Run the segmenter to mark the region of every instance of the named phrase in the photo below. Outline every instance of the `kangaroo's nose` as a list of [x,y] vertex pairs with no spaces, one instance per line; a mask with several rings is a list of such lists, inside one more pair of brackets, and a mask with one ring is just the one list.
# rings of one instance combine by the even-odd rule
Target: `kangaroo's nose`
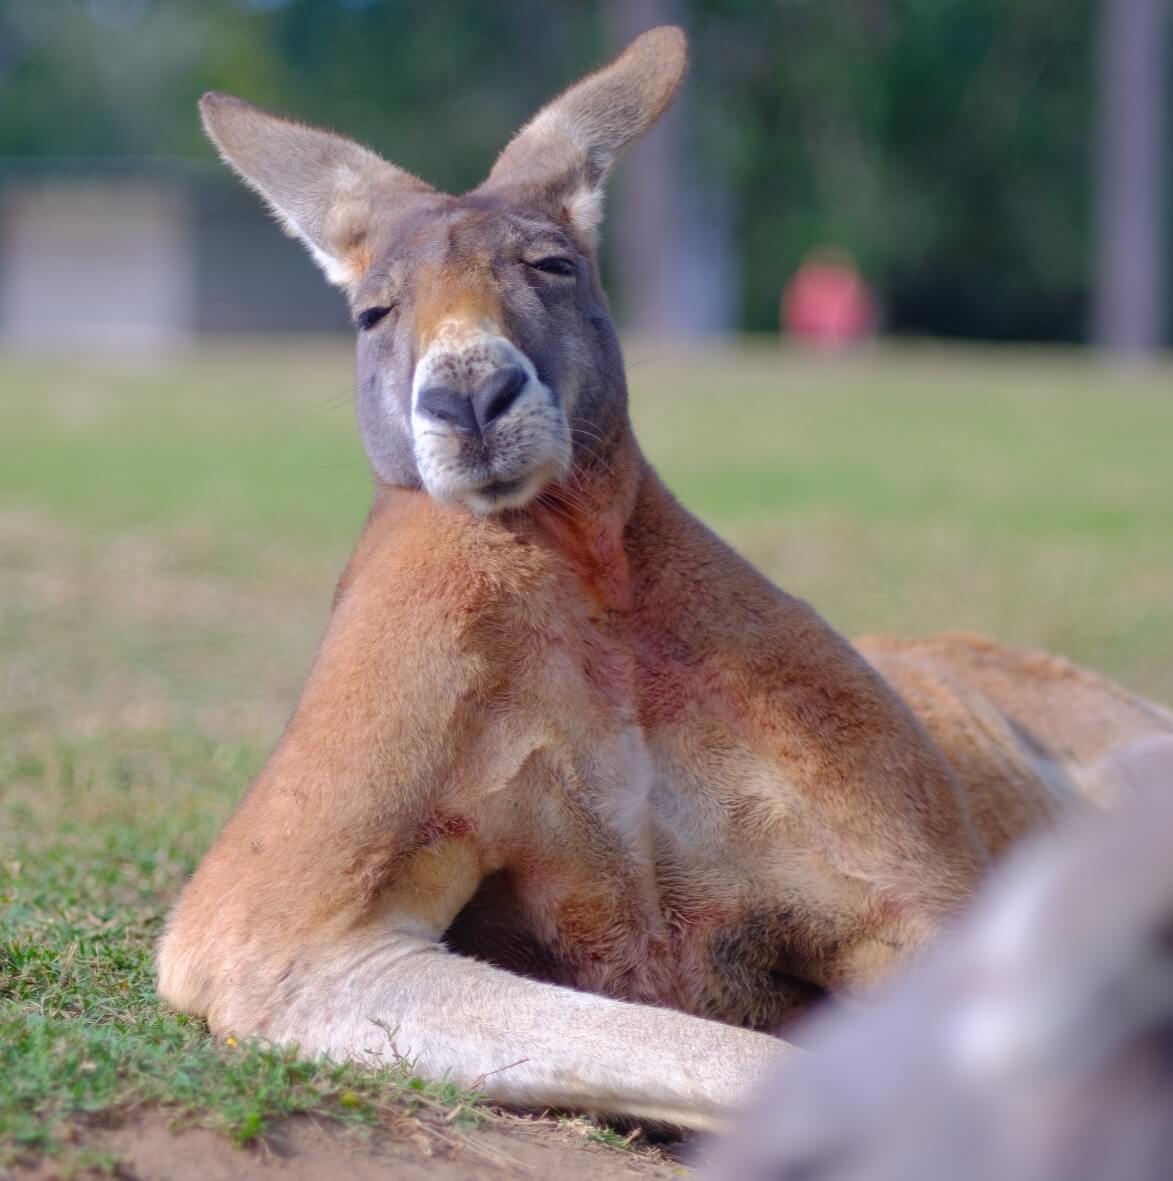
[[503,415],[514,405],[529,379],[524,370],[518,366],[508,366],[496,370],[481,382],[473,393],[471,400],[477,423],[482,432]]
[[474,435],[479,434],[479,428],[472,401],[466,394],[445,386],[429,386],[419,392],[417,404],[420,411],[447,425]]

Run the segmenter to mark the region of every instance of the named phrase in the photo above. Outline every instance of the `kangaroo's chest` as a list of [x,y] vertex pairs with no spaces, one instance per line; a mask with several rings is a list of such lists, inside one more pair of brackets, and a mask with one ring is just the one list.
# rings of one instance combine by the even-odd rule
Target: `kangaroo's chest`
[[[750,1028],[775,1030],[797,1015],[819,994],[817,960],[827,944],[798,896],[782,835],[744,841],[717,799],[682,801],[669,781],[680,768],[659,765],[647,752],[629,771],[648,778],[623,805],[597,809],[576,795],[544,802],[542,838],[525,842],[503,867],[490,874],[445,936],[450,947],[520,974],[621,999],[666,1006]],[[695,780],[682,790],[697,793]]]
[[[709,703],[712,689],[706,670],[666,664],[650,670],[631,645],[599,632],[546,645],[539,682],[546,741],[534,751],[508,793],[507,828],[498,832],[499,862],[445,936],[451,947],[521,974],[625,999],[664,1005],[754,1028],[775,1029],[811,999],[811,925],[795,901],[802,889],[788,854],[785,773],[759,756]],[[655,715],[649,720],[648,695],[654,697]]]

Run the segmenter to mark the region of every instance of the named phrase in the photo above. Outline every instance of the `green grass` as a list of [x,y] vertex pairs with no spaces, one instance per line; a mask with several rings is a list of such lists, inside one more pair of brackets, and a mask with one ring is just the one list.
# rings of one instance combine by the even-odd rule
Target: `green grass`
[[0,881],[0,1162],[64,1149],[73,1164],[92,1164],[85,1152],[85,1125],[149,1105],[161,1105],[177,1116],[219,1128],[239,1144],[249,1143],[284,1115],[313,1113],[352,1123],[374,1123],[389,1109],[437,1108],[475,1118],[476,1096],[445,1084],[423,1083],[403,1061],[373,1069],[303,1061],[293,1052],[250,1044],[214,1043],[203,1024],[164,1010],[153,993],[152,950],[161,929],[163,904],[182,882],[260,753],[174,731],[129,739],[44,738],[35,743],[11,738],[0,766],[9,843]]
[[[216,346],[169,362],[0,361],[0,1160],[58,1150],[85,1164],[87,1127],[155,1106],[247,1141],[296,1110],[367,1122],[411,1104],[463,1110],[470,1097],[415,1082],[406,1064],[376,1071],[308,1064],[282,1051],[214,1044],[202,1025],[163,1010],[152,993],[151,952],[168,905],[278,733],[298,690],[327,611],[332,585],[368,507],[369,483],[349,411],[350,363],[343,347]],[[781,583],[815,602],[844,631],[966,627],[1060,650],[1167,702],[1173,697],[1173,373],[1123,377],[1072,353],[893,350],[824,364],[760,347],[670,359],[632,351],[633,408],[643,446],[679,495]]]

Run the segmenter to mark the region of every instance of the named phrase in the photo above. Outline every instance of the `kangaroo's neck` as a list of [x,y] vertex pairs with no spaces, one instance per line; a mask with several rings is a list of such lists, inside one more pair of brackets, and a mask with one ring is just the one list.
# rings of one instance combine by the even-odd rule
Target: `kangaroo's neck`
[[550,486],[525,508],[490,517],[480,517],[462,508],[443,508],[421,490],[379,484],[366,535],[357,549],[368,554],[399,534],[423,530],[452,544],[459,535],[478,548],[484,544],[497,545],[510,537],[552,551],[570,566],[595,610],[601,613],[627,613],[633,609],[633,564],[644,565],[655,552],[661,562],[671,555],[659,553],[652,534],[670,536],[677,542],[704,528],[669,493],[643,455],[629,426],[603,455],[589,455],[579,460],[565,479]]
[[629,427],[618,438],[605,457],[589,457],[574,466],[567,479],[545,490],[523,513],[537,533],[568,560],[584,584],[596,607],[602,610],[625,611],[630,609],[630,572],[625,543],[625,534],[639,503],[641,490],[647,479],[655,479]]

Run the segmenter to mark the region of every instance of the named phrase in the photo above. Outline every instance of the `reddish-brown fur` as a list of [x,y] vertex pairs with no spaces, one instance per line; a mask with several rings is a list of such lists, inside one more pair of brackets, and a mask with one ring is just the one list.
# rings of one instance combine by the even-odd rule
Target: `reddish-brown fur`
[[[596,176],[541,178],[539,161],[617,140],[626,120],[639,130],[663,107],[684,66],[679,34],[659,30],[541,114],[501,157],[489,190],[469,204],[421,195],[420,182],[376,169],[354,144],[311,138],[313,160],[344,160],[347,215],[374,218],[362,242],[398,240],[354,183],[369,168],[374,193],[399,184],[417,219],[399,233],[406,246],[345,281],[358,308],[399,295],[398,323],[360,361],[360,389],[378,389],[392,370],[391,341],[439,361],[451,381],[529,340],[524,308],[550,325],[544,368],[556,367],[570,413],[592,408],[591,433],[566,470],[523,504],[485,515],[381,474],[374,508],[339,586],[328,631],[289,729],[179,901],[160,952],[160,992],[178,1007],[207,1017],[213,1029],[298,1041],[309,1051],[361,1056],[377,1018],[434,1068],[470,1081],[491,1066],[495,1094],[518,1101],[576,1104],[708,1124],[767,1059],[767,1041],[665,1011],[773,1032],[822,992],[863,988],[914,952],[968,899],[992,853],[1104,784],[1096,763],[1121,745],[1173,733],[1173,719],[1090,673],[967,638],[869,642],[859,654],[808,606],[774,587],[677,504],[642,457],[625,416],[621,371],[584,369],[583,356],[611,357],[592,250]],[[208,118],[227,154],[283,209],[277,144],[302,132],[217,99]],[[575,229],[588,273],[573,283],[520,274],[515,254],[550,240],[542,201],[587,213]],[[293,186],[294,227],[337,262],[328,225]],[[549,983],[659,1008],[610,1007]],[[494,1073],[513,1056],[531,1064],[513,1075]]]

